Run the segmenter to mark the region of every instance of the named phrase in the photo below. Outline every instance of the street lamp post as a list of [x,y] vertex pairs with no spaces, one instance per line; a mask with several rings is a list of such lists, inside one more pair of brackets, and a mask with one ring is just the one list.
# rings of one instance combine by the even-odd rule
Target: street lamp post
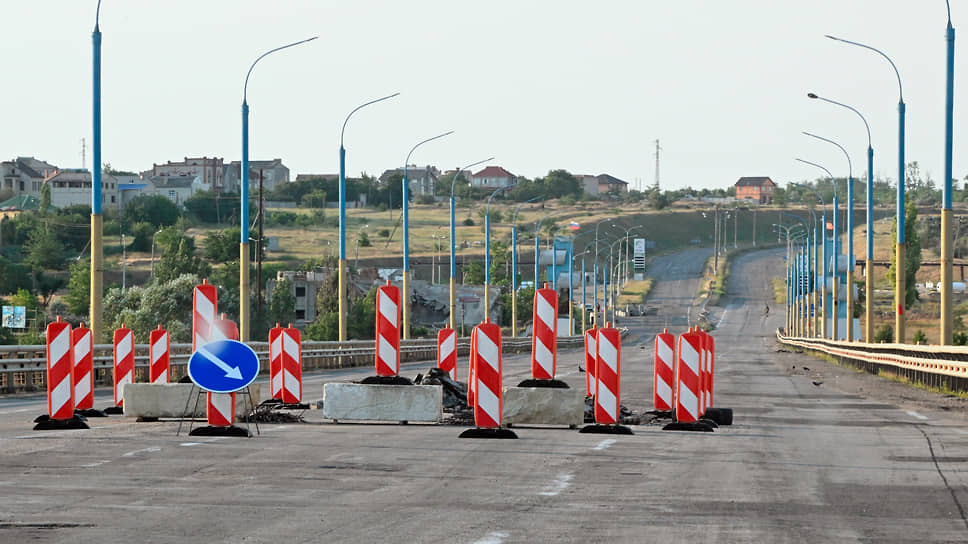
[[508,185],[494,190],[488,198],[485,211],[485,272],[484,299],[485,321],[489,318],[489,303],[490,299],[489,295],[490,285],[490,219],[489,210],[491,202],[494,196],[499,193],[513,188],[516,185]]
[[158,230],[152,235],[151,258],[151,268],[150,277],[153,281],[154,275],[154,271],[155,249],[155,239],[156,235],[160,233],[163,229]]
[[[823,240],[825,225],[825,214],[822,208],[822,219],[818,227],[817,213],[812,208],[808,208],[812,215],[813,219],[813,278],[810,284],[810,291],[812,294],[812,301],[814,317],[813,329],[816,337],[822,334],[822,329],[820,325],[821,319],[825,319],[822,315],[821,307],[818,303],[818,292],[816,282],[816,277],[821,273],[819,245],[823,245]],[[799,187],[812,193],[823,203],[823,198],[818,192],[807,186],[791,182],[791,185]]]
[[[557,210],[550,213],[539,219],[535,224],[534,236],[535,242],[535,254],[534,287],[537,291],[539,287],[539,274],[540,234],[540,226],[545,220],[553,216],[560,215],[568,210]],[[554,244],[552,244],[552,259],[555,263],[556,257],[554,248]]]
[[494,156],[486,159],[478,161],[457,169],[452,180],[451,192],[449,205],[450,219],[450,257],[449,300],[449,306],[450,328],[456,331],[456,250],[455,246],[456,242],[455,193],[456,182],[462,171],[463,171],[488,161],[493,160]]
[[952,271],[953,255],[952,232],[952,177],[953,115],[955,31],[951,23],[950,12],[950,3],[946,2],[948,17],[946,31],[946,91],[945,114],[945,154],[943,196],[941,216],[941,285],[940,345],[951,345],[953,341]]
[[[809,329],[808,322],[809,312],[808,287],[802,275],[796,285],[797,287],[799,305],[798,308],[798,328],[801,334],[805,331]],[[785,215],[794,218],[802,224],[806,233],[806,243],[807,245],[799,256],[797,262],[797,267],[798,275],[803,273],[801,261],[806,265],[806,279],[809,279],[810,275],[809,262],[806,258],[809,254],[810,234],[811,230],[806,222],[798,216],[790,213],[781,212],[781,216]]]
[[284,45],[268,51],[259,56],[251,65],[246,75],[243,90],[242,115],[242,149],[240,203],[240,224],[241,228],[240,245],[240,257],[239,328],[240,340],[244,342],[249,341],[250,315],[249,284],[249,211],[248,207],[249,187],[249,153],[248,120],[249,108],[247,102],[247,85],[252,72],[257,63],[265,57],[275,52],[309,42],[318,38],[315,36],[310,38]]
[[[821,336],[827,339],[827,318],[831,313],[827,311],[826,302],[826,286],[828,259],[826,243],[826,224],[825,203],[819,193],[815,193],[824,205],[822,216],[823,227],[822,262],[823,267],[821,289],[823,320],[821,330]],[[832,252],[836,261],[837,255],[837,223],[838,207],[836,186],[833,176],[828,169],[816,163],[797,158],[795,160],[818,168],[827,174],[834,188],[833,211],[833,219]],[[838,315],[837,296],[838,296],[837,266],[835,261],[833,275],[834,282],[832,287],[833,301],[832,338],[837,339],[837,323]]]
[[511,273],[511,303],[512,313],[511,334],[512,338],[517,336],[517,267],[518,263],[517,254],[517,217],[521,207],[544,197],[544,195],[540,195],[518,205],[512,215],[511,240],[511,256],[512,260]]
[[[865,340],[869,343],[873,341],[873,228],[873,161],[874,153],[872,148],[870,127],[865,117],[856,109],[848,105],[819,96],[814,93],[808,93],[809,98],[821,100],[850,110],[859,116],[865,126],[869,143],[867,153],[868,162],[867,171],[866,200],[866,233],[865,290],[867,301],[865,305]],[[850,253],[852,254],[852,245],[853,233],[852,229],[853,205],[853,182],[851,178],[848,197],[850,213],[848,217],[850,224],[847,229],[851,231],[850,241],[851,245]],[[944,212],[942,212],[942,222],[944,222]],[[942,277],[944,273],[942,269]]]
[[[844,153],[848,163],[847,196],[848,201],[847,208],[847,224],[846,228],[847,238],[846,303],[846,341],[853,342],[853,311],[854,307],[853,286],[853,268],[854,264],[853,241],[853,217],[854,213],[853,198],[853,188],[852,167],[850,157],[846,150],[839,144],[832,140],[809,133],[802,132],[806,135],[834,145]],[[835,267],[835,271],[839,271],[839,264]]]
[[402,182],[402,211],[403,233],[403,277],[401,298],[402,306],[402,336],[405,340],[410,338],[410,294],[409,283],[410,275],[409,252],[409,225],[408,166],[412,154],[417,148],[426,143],[451,134],[455,131],[449,131],[421,141],[412,147],[406,158],[404,168],[404,174]]
[[[367,102],[354,108],[346,117],[342,126],[340,136],[339,163],[339,250],[338,293],[338,305],[339,323],[338,328],[339,340],[342,342],[347,340],[347,319],[348,307],[346,277],[347,273],[346,240],[346,185],[344,136],[346,126],[351,116],[359,110],[369,105],[383,101],[397,96],[401,93],[393,93]],[[358,263],[359,240],[357,241],[357,267]]]
[[89,319],[93,337],[96,343],[102,339],[103,317],[103,234],[102,195],[101,130],[101,33],[99,29],[99,20],[100,0],[98,0],[95,26],[92,34],[93,56],[93,123],[93,156],[92,179],[91,248],[91,258]]
[[[906,260],[905,207],[905,118],[906,107],[903,98],[903,90],[900,75],[894,62],[883,52],[870,46],[829,35],[826,36],[831,39],[870,50],[880,55],[889,62],[896,75],[899,93],[898,110],[898,159],[897,204],[896,217],[897,225],[895,291],[895,341],[903,344],[905,337],[904,307],[906,298]],[[950,175],[945,183],[950,184]],[[953,29],[950,35],[953,43]]]

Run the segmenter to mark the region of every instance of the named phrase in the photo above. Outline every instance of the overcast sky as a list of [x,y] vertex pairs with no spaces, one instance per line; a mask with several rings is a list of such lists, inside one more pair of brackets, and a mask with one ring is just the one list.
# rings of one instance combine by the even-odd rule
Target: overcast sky
[[[534,178],[559,167],[577,174],[608,173],[634,184],[652,185],[655,174],[654,140],[661,140],[661,187],[726,187],[745,175],[768,175],[779,183],[817,177],[816,170],[793,161],[798,156],[824,165],[839,176],[848,173],[841,151],[800,134],[804,129],[841,142],[851,154],[857,178],[866,171],[866,131],[852,112],[806,98],[808,90],[854,106],[868,118],[873,135],[876,175],[897,177],[897,80],[889,64],[875,53],[824,38],[827,33],[870,44],[891,56],[900,70],[907,107],[907,161],[915,160],[939,183],[943,174],[946,9],[944,0],[711,0],[705,1],[439,0],[277,0],[104,0],[101,10],[103,41],[103,160],[117,168],[139,171],[187,156],[241,157],[241,101],[245,71],[263,51],[317,34],[320,39],[264,58],[254,70],[248,90],[251,159],[282,158],[293,173],[337,173],[340,126],[351,109],[373,98],[399,91],[401,96],[359,111],[346,130],[347,175],[401,166],[413,144],[449,129],[455,134],[417,149],[410,162],[449,169],[489,157],[514,173]],[[31,155],[62,167],[81,167],[81,138],[88,140],[87,167],[91,166],[91,42],[96,0],[1,0],[0,58],[4,75],[0,95],[0,160]],[[968,143],[968,96],[961,85],[968,70],[968,34],[960,34],[956,54],[954,177],[962,179],[968,172],[963,150]],[[955,29],[968,29],[968,11],[956,0],[951,8]]]

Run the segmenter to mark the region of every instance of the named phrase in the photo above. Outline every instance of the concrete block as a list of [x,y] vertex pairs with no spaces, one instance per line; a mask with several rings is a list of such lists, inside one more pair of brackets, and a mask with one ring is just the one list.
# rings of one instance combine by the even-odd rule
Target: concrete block
[[[136,417],[179,418],[184,417],[187,401],[189,414],[194,409],[194,417],[204,418],[206,414],[206,394],[197,387],[194,387],[195,394],[202,393],[197,403],[194,395],[188,400],[194,385],[180,383],[164,384],[132,383],[125,386],[123,394],[125,416]],[[241,393],[236,395],[236,416],[240,417],[246,415],[251,409],[248,396]],[[260,385],[252,384],[249,389],[253,402],[257,405],[260,401]]]
[[357,421],[418,422],[440,422],[442,414],[442,386],[357,384],[351,383],[326,383],[323,390],[323,417],[328,419]]
[[584,421],[584,390],[574,389],[505,387],[503,394],[503,423],[524,425],[533,424],[572,426],[581,426]]

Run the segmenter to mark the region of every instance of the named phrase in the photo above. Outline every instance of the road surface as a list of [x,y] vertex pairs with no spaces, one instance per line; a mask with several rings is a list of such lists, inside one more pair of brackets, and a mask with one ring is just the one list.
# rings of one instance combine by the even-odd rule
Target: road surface
[[[120,417],[92,421],[90,431],[32,432],[31,419],[43,411],[43,398],[0,398],[0,542],[409,542],[511,543],[516,542],[963,542],[968,540],[966,475],[968,432],[964,410],[939,410],[928,393],[891,394],[898,386],[796,353],[778,353],[773,334],[783,318],[778,308],[763,318],[771,278],[781,274],[780,253],[768,250],[737,259],[723,307],[710,309],[717,343],[716,404],[735,410],[735,424],[712,433],[669,432],[656,425],[636,425],[632,436],[592,435],[562,428],[516,428],[519,440],[459,440],[460,427],[440,425],[358,425],[325,423],[317,410],[306,412],[306,423],[261,425],[262,434],[252,439],[175,436],[175,422],[139,423]],[[639,412],[651,408],[651,339],[662,325],[681,333],[703,255],[699,253],[665,258],[652,268],[660,276],[651,303],[660,306],[660,315],[623,320],[632,332],[623,345],[622,403]],[[306,381],[307,399],[320,398],[322,380],[354,380],[369,373],[368,369],[315,374]],[[574,387],[583,387],[584,375],[577,370],[581,351],[560,353],[559,376]],[[527,373],[526,357],[507,357],[505,383],[513,385]],[[404,373],[411,376],[428,365],[409,365]]]

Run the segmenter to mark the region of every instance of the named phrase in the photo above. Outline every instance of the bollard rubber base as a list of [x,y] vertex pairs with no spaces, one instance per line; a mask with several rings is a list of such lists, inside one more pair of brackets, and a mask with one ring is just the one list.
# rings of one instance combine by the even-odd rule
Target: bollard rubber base
[[86,418],[91,417],[108,417],[107,414],[100,410],[94,409],[75,409],[74,415]]
[[675,422],[667,424],[663,428],[663,430],[680,431],[703,432],[713,432],[713,428],[708,424],[701,422],[692,422],[688,423],[684,422]]
[[498,439],[517,439],[518,437],[514,432],[506,428],[481,428],[477,428],[467,429],[460,434],[458,438]]
[[149,422],[158,422],[159,418],[158,417],[148,416],[141,416],[136,419],[136,422],[142,423]]
[[226,426],[209,426],[194,428],[189,434],[191,436],[214,436],[237,437],[244,437],[248,438],[252,436],[248,430],[234,425]]
[[706,416],[705,415],[699,419],[699,422],[703,423],[709,426],[714,429],[718,428],[719,426],[716,422],[710,419]]
[[47,415],[43,415],[38,417],[33,421],[37,424],[33,428],[33,430],[59,430],[82,429],[90,429],[83,417],[75,415],[70,419],[62,420],[52,419]]
[[567,389],[570,387],[564,382],[557,379],[526,379],[519,383],[517,387],[524,388],[556,388]]
[[124,415],[123,406],[111,406],[103,410],[103,413],[107,415]]
[[415,385],[409,378],[397,375],[393,376],[369,376],[360,381],[359,384],[378,385]]
[[592,424],[594,425],[586,425],[579,430],[579,433],[588,434],[610,434],[633,435],[631,428],[621,425]]
[[733,415],[733,410],[729,408],[724,408],[708,407],[704,415],[705,418],[713,421],[719,425],[727,426],[732,425]]

